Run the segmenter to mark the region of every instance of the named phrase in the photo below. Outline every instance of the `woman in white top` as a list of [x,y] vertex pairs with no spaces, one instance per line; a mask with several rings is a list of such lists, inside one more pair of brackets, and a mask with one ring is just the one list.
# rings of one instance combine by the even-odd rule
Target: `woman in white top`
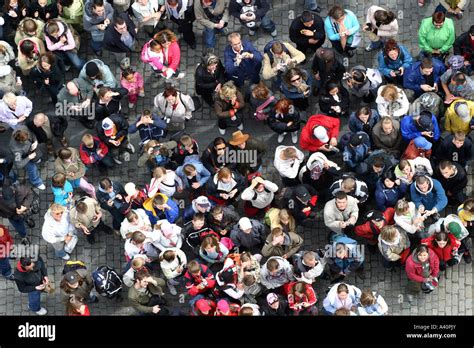
[[44,216],[44,223],[42,229],[42,236],[45,241],[53,246],[56,256],[65,260],[71,259],[69,253],[71,253],[77,242],[76,230],[74,225],[70,223],[68,210],[63,206],[53,203]]
[[433,170],[429,159],[422,157],[418,157],[412,160],[401,159],[399,164],[395,168],[395,173],[396,177],[408,185],[412,183],[415,176],[415,174],[427,173],[431,176],[433,174]]
[[361,295],[360,302],[361,305],[359,306],[358,311],[359,315],[364,316],[376,316],[385,315],[388,311],[388,307],[386,302],[383,297],[376,292],[368,290],[370,291],[363,291]]
[[355,312],[360,302],[361,290],[354,286],[343,283],[337,283],[330,289],[326,297],[323,302],[323,312],[327,315],[334,315],[337,309],[343,308]]
[[153,230],[150,220],[146,213],[144,209],[135,209],[137,210],[132,210],[127,214],[125,219],[122,221],[120,231],[122,238],[125,239],[129,238],[134,231],[140,231],[146,233],[152,232]]
[[172,170],[166,169],[163,167],[156,167],[153,171],[153,176],[150,182],[148,189],[148,197],[150,198],[154,197],[157,192],[162,193],[169,197],[173,197],[176,192],[182,192],[183,188],[183,183],[180,177]]
[[182,245],[182,239],[181,228],[175,224],[171,224],[166,220],[159,220],[155,226],[155,229],[153,233],[153,245],[161,251],[168,248],[176,248],[180,249]]
[[381,117],[388,116],[393,118],[398,119],[408,114],[409,110],[409,102],[405,93],[403,90],[392,84],[388,84],[378,88],[376,101],[377,107],[378,112]]
[[369,8],[367,13],[365,26],[363,27],[363,31],[367,33],[371,42],[366,48],[366,51],[370,51],[382,48],[387,39],[395,37],[398,33],[399,28],[395,14],[391,11],[386,10],[381,7],[374,5]]
[[425,228],[424,224],[425,218],[415,206],[414,202],[409,202],[404,199],[398,201],[395,207],[395,211],[394,218],[395,223],[398,227],[406,232],[410,240],[419,239],[427,237],[424,232]]

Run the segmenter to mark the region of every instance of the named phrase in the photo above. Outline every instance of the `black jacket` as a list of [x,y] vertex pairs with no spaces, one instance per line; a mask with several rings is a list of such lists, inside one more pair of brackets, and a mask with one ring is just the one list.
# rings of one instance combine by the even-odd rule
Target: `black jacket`
[[195,87],[196,93],[200,95],[205,94],[213,94],[216,87],[219,83],[222,84],[226,82],[225,75],[225,70],[220,60],[214,73],[215,74],[210,74],[207,69],[203,64],[199,64],[196,69],[195,76]]
[[41,69],[37,66],[33,69],[31,71],[30,75],[36,87],[41,87],[45,85],[44,80],[48,78],[49,80],[49,85],[54,86],[60,85],[60,84],[64,83],[64,75],[57,64],[51,65],[51,70],[47,72]]
[[[295,109],[293,113],[285,114],[277,117],[276,112],[272,112],[267,120],[269,126],[275,133],[281,134],[284,132],[294,132],[300,130],[300,116],[299,112]],[[286,126],[291,121],[294,123],[290,126]]]
[[223,217],[221,221],[215,220],[211,213],[208,216],[208,226],[214,231],[220,234],[223,229],[227,230],[226,237],[230,237],[230,233],[234,225],[239,221],[240,217],[238,213],[234,209],[230,207],[223,207]]
[[[290,26],[289,33],[290,40],[299,46],[312,46],[318,48],[322,46],[326,38],[324,23],[321,17],[317,14],[313,14],[314,18],[313,26],[309,27],[305,27],[300,16],[294,19]],[[309,37],[301,34],[301,30],[306,29],[314,31],[314,37]],[[307,41],[311,38],[319,40],[317,44],[313,45]]]
[[338,59],[335,59],[330,69],[327,72],[325,61],[315,54],[312,66],[312,70],[313,74],[319,73],[320,78],[321,82],[321,88],[324,88],[325,84],[330,80],[342,81],[343,76],[346,71],[345,67],[342,64]]
[[434,177],[439,181],[446,192],[450,191],[453,195],[463,190],[467,186],[468,180],[466,172],[463,166],[458,163],[454,163],[457,171],[456,176],[446,179],[441,173],[439,166],[436,166],[434,172]]
[[[331,95],[325,93],[320,95],[319,101],[319,105],[322,112],[326,115],[335,117],[339,117],[342,115],[347,115],[349,109],[350,99],[349,94],[346,89],[339,85],[339,91],[338,96],[340,100],[338,103]],[[339,106],[341,109],[341,113],[336,113],[331,107],[333,106]]]
[[464,166],[468,163],[466,162],[473,158],[473,147],[472,142],[469,137],[465,137],[464,145],[458,149],[453,143],[454,135],[450,134],[442,142],[436,151],[435,154],[436,161],[439,162],[442,160],[449,160],[453,162],[456,162]]
[[[28,12],[30,17],[37,19],[41,19],[42,21],[46,22],[50,19],[52,19],[58,17],[58,10],[56,2],[54,1],[44,7],[41,7],[38,3],[38,1],[33,1],[31,5],[29,6],[29,10]],[[35,16],[35,12],[38,12],[38,16],[36,18]],[[49,13],[49,17],[47,19],[46,16],[47,13]]]
[[111,101],[107,104],[100,104],[98,98],[94,101],[95,107],[95,118],[97,121],[101,121],[107,117],[113,114],[119,114],[120,108],[120,103],[122,99],[128,94],[128,90],[124,88],[113,88],[112,91],[120,93],[118,96],[114,96]]
[[[96,192],[97,201],[98,201],[100,205],[103,209],[109,210],[113,207],[109,207],[107,203],[110,198],[108,193],[102,192],[99,188]],[[124,199],[126,195],[127,195],[124,188],[122,184],[117,181],[112,181],[112,184],[113,190],[115,194],[119,194],[123,196]]]
[[46,266],[42,258],[39,255],[32,270],[26,271],[21,265],[19,261],[14,273],[15,281],[17,285],[18,289],[21,293],[28,293],[36,291],[35,287],[42,284],[44,277],[48,276]]
[[[266,14],[269,10],[270,8],[269,3],[265,0],[254,0],[256,1],[252,1],[253,5],[257,7],[257,9],[255,13],[256,19],[256,21],[261,21],[261,20]],[[242,7],[243,7],[242,3],[239,3],[235,0],[231,0],[229,6],[229,13],[240,21],[240,16]]]
[[[230,163],[222,163],[218,161],[218,156],[214,148],[213,141],[208,146],[203,152],[200,160],[207,170],[213,175],[219,170],[226,167],[232,170],[236,170],[236,165],[235,161]],[[222,157],[225,159],[225,156]]]
[[[104,48],[109,51],[117,53],[126,53],[131,52],[131,49],[124,44],[121,40],[121,35],[116,29],[112,22],[111,25],[107,26],[105,31],[103,43],[104,43]],[[128,14],[125,12],[118,15],[123,18],[127,26],[127,29],[131,36],[136,40],[135,25]]]
[[[125,138],[128,134],[128,130],[129,124],[120,114],[114,114],[109,116],[109,117],[115,125],[117,129],[117,133],[116,134],[115,139],[120,139],[123,135]],[[110,148],[116,148],[115,144],[110,143],[111,138],[105,135],[104,131],[102,127],[102,122],[98,122],[96,126],[96,131],[100,139]],[[124,139],[122,142],[126,140]]]
[[454,43],[454,54],[456,55],[467,56],[467,60],[472,64],[470,65],[474,65],[474,46],[471,42],[469,32],[466,32],[457,37]]
[[279,306],[277,310],[273,309],[268,303],[265,296],[261,299],[260,304],[261,309],[265,314],[265,316],[285,316],[289,315],[289,309],[287,300],[280,295],[277,295],[279,300]]
[[[295,219],[297,223],[301,223],[307,219],[315,219],[316,215],[316,203],[318,198],[316,190],[312,187],[308,185],[301,185],[306,187],[310,195],[310,200],[307,204],[303,204],[296,196],[294,191],[291,199],[288,203],[292,202],[294,204],[289,204],[288,207],[291,214]],[[310,212],[305,214],[301,211],[308,207],[311,208]]]
[[23,214],[19,215],[16,212],[16,208],[23,206],[30,209],[35,195],[31,187],[32,186],[25,185],[19,184],[21,185],[9,185],[8,187],[4,187],[0,195],[0,216],[6,218],[21,219],[23,216]]

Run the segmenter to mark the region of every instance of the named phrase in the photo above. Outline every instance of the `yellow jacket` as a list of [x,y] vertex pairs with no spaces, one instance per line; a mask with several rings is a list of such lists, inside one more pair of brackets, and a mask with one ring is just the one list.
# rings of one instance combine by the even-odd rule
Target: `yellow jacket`
[[467,136],[470,130],[469,125],[470,119],[466,122],[462,121],[457,115],[455,111],[455,107],[457,103],[462,102],[466,102],[469,108],[471,119],[474,114],[474,102],[468,100],[460,99],[453,102],[447,110],[445,114],[445,130],[451,133],[460,132],[464,132]]

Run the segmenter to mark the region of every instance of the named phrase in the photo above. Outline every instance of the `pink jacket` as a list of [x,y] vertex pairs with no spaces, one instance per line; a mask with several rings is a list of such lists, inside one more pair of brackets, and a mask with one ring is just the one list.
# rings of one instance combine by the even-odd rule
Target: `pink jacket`
[[121,86],[129,91],[130,94],[138,94],[139,90],[144,88],[144,83],[142,75],[138,72],[135,72],[134,76],[135,78],[135,82],[128,82],[126,79],[122,78],[121,81]]
[[[67,30],[66,36],[67,40],[67,44],[65,45],[60,41],[53,43],[48,36],[49,35],[45,35],[45,40],[49,51],[53,51],[57,50],[64,51],[68,51],[74,49],[76,46],[72,32],[66,27],[65,26],[63,22],[58,22],[59,30],[59,36],[62,36]],[[47,30],[46,29],[47,25],[45,28],[45,32]]]
[[[180,48],[177,42],[173,42],[168,48],[167,57],[168,67],[174,71],[178,69],[180,62]],[[150,44],[151,40],[145,44],[142,50],[141,55],[141,59],[144,63],[148,63],[156,70],[162,70],[166,66],[158,58],[154,57],[150,57]]]

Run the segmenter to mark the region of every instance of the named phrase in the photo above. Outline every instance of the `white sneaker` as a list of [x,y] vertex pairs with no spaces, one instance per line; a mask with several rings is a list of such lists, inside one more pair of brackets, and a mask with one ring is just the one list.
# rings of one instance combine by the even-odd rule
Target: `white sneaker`
[[292,132],[291,135],[292,140],[293,144],[296,144],[298,140],[298,132]]
[[244,126],[243,128],[243,123],[242,123],[237,127],[239,130],[243,130]]
[[167,284],[167,286],[169,290],[170,294],[174,296],[177,295],[177,290],[175,286],[173,285],[168,281]]
[[139,95],[139,97],[145,97],[145,92],[140,92]]
[[46,187],[44,184],[42,184],[36,187],[36,188],[43,191],[44,189],[45,191]]
[[275,29],[274,31],[269,34],[274,38],[277,36],[277,30]]
[[133,103],[129,103],[128,106],[129,109],[131,109],[135,107],[135,104]]
[[182,72],[180,73],[179,73],[177,77],[174,78],[176,79],[180,79],[184,78],[186,74]]
[[279,135],[277,139],[278,143],[282,143],[287,133],[283,133]]
[[219,128],[219,132],[221,135],[225,135],[226,131],[227,130],[223,129]]
[[135,146],[134,148],[133,144],[130,143],[127,145],[127,149],[130,150],[130,151],[133,155],[135,152]]
[[39,311],[35,312],[36,314],[42,316],[47,314],[49,312],[44,308],[42,307]]
[[66,261],[70,259],[70,255],[68,254],[67,254],[61,258]]
[[115,163],[120,165],[121,163],[122,165],[122,162],[119,158],[118,156],[114,157],[113,158],[113,159]]

